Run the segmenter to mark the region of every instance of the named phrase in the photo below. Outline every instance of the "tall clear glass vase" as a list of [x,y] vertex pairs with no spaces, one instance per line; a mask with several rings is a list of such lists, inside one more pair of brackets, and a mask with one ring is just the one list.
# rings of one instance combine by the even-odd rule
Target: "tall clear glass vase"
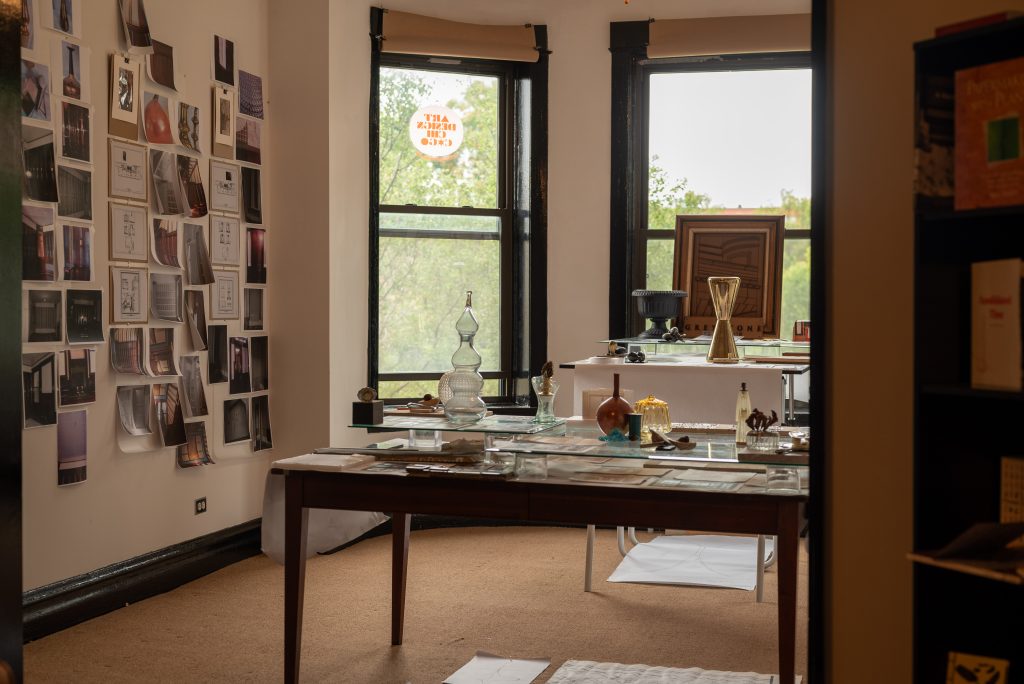
[[486,406],[481,397],[483,379],[478,371],[483,359],[473,346],[474,337],[480,327],[472,308],[472,291],[468,291],[465,308],[455,326],[460,338],[460,345],[452,357],[453,369],[449,377],[449,386],[453,396],[443,404],[447,421],[454,423],[469,423],[478,421],[486,415]]

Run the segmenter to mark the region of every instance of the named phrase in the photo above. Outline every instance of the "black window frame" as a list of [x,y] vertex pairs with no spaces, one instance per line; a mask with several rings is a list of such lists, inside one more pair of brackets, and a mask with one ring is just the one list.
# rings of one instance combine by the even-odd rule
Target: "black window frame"
[[[381,373],[379,367],[379,239],[383,237],[486,240],[499,239],[500,245],[501,330],[499,371],[480,371],[484,379],[499,379],[500,395],[483,397],[491,408],[505,412],[530,411],[536,401],[529,389],[529,377],[538,374],[546,356],[547,107],[547,81],[548,59],[546,26],[534,26],[540,58],[534,63],[386,53],[381,50],[382,22],[386,20],[386,11],[371,7],[371,33],[370,160],[368,385],[378,390],[380,381],[436,380],[442,371]],[[499,78],[499,153],[496,208],[381,205],[379,201],[380,68],[475,74]],[[496,217],[501,225],[498,236],[487,232],[380,229],[380,214],[428,214]],[[421,396],[387,398],[385,403],[405,403]]]
[[[636,289],[646,289],[647,240],[675,239],[675,231],[671,229],[650,230],[648,226],[650,81],[653,74],[798,69],[812,70],[812,52],[763,53],[651,59],[647,57],[648,22],[616,22],[611,24],[612,80],[612,170],[609,303],[609,339],[630,338],[642,332],[646,327],[631,293]],[[811,240],[811,229],[785,229],[784,240]]]

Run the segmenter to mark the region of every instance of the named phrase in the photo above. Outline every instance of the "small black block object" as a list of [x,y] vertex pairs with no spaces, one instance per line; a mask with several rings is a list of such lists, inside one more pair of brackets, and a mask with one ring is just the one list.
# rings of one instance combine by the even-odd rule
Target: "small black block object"
[[370,401],[357,401],[352,403],[352,420],[353,424],[371,424],[376,425],[384,422],[384,405],[382,400],[377,399]]

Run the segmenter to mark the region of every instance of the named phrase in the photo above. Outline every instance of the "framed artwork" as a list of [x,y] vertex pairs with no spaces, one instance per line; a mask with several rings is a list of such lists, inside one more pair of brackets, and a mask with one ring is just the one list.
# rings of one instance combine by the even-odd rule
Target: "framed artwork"
[[112,197],[129,200],[148,202],[147,163],[146,148],[141,145],[114,139],[109,139],[108,151],[109,167],[109,173],[108,194]]
[[239,213],[241,184],[240,179],[240,169],[237,165],[210,159],[210,209],[237,215]]
[[114,324],[129,323],[148,323],[149,298],[148,287],[148,272],[146,268],[110,266],[111,277],[110,322]]
[[212,293],[209,319],[224,320],[238,320],[239,314],[238,292],[239,288],[239,275],[237,271],[214,271],[214,282],[212,286]]
[[707,279],[713,276],[737,276],[741,279],[739,292],[732,314],[733,333],[747,338],[778,337],[780,333],[784,216],[731,216],[725,215],[703,216],[680,215],[676,217],[676,231],[673,276],[673,288],[687,291],[688,295],[682,302],[683,331],[689,338],[713,332],[716,319]]
[[240,231],[238,219],[222,216],[212,216],[210,220],[211,237],[210,242],[210,248],[212,263],[216,265],[225,265],[236,266],[240,265]]
[[109,227],[109,251],[110,261],[147,262],[149,257],[148,234],[148,212],[146,207],[109,203],[110,222]]

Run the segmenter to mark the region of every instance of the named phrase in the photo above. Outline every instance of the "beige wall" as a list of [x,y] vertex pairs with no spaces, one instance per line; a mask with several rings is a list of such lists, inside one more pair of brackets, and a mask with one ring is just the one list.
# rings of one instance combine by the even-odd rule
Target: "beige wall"
[[[44,427],[23,432],[24,588],[30,589],[260,517],[264,476],[271,452],[252,453],[248,446],[222,447],[220,430],[226,385],[207,386],[207,401],[212,415],[207,422],[208,439],[216,466],[177,469],[174,448],[140,453],[121,453],[116,440],[115,377],[109,363],[109,343],[96,345],[98,402],[88,405],[88,480],[75,486],[56,487],[56,427]],[[236,66],[267,77],[268,51],[267,0],[160,0],[145,3],[153,37],[174,46],[178,98],[201,108],[201,171],[208,184],[212,74],[212,35],[215,31],[236,41]],[[90,49],[94,236],[93,281],[84,287],[102,288],[109,297],[107,180],[108,56],[123,43],[117,3],[89,0],[83,4],[82,44]],[[37,27],[34,53],[59,76],[60,66],[50,54],[50,44],[59,40],[58,33]],[[190,352],[185,326],[178,324],[176,353]],[[38,20],[49,19],[48,0],[34,0]],[[208,513],[194,516],[193,500],[205,496],[208,500]],[[264,207],[266,225],[271,226],[276,217],[269,200]],[[269,238],[271,269],[275,269],[276,234]],[[66,344],[26,346],[26,351],[66,348]],[[264,149],[264,169],[273,169],[273,151]],[[272,331],[271,355],[279,360],[278,340]],[[242,334],[239,320],[229,324],[229,334]],[[275,391],[270,402],[275,410],[284,403]],[[269,120],[263,131],[264,145],[271,140]],[[59,97],[52,99],[53,112],[59,111]],[[270,182],[274,172],[265,170],[264,183]],[[208,226],[208,217],[190,222]],[[283,375],[276,369],[272,370],[275,383]]]
[[[828,601],[831,659],[830,682],[911,682],[911,568],[904,555],[912,545],[912,290],[913,228],[911,183],[913,132],[913,42],[932,36],[933,27],[1009,8],[1024,9],[1021,0],[975,0],[969,4],[952,0],[900,2],[861,0],[857,2],[830,2],[833,114],[830,144],[833,156],[829,214],[830,246],[828,308],[829,359],[827,408],[830,430],[828,446],[829,569],[831,592]],[[886,354],[864,359],[865,335],[878,335]]]

